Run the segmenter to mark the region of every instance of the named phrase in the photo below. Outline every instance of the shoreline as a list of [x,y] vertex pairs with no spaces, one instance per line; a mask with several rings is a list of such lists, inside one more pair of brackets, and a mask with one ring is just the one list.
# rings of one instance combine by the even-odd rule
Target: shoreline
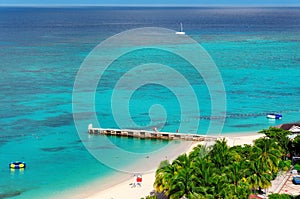
[[[135,168],[143,167],[147,166],[147,172],[141,173],[143,178],[142,186],[138,187],[132,188],[132,183],[136,181],[134,175],[138,174],[139,172],[128,173],[119,171],[112,175],[99,179],[98,179],[76,188],[72,188],[61,193],[56,194],[57,198],[71,198],[80,199],[84,198],[91,199],[138,199],[148,196],[153,190],[153,185],[155,178],[155,172],[158,167],[160,162],[167,159],[171,162],[179,156],[180,154],[187,153],[187,154],[191,152],[195,146],[206,143],[208,145],[212,144],[216,141],[211,140],[209,141],[184,141],[177,145],[167,148],[168,149],[163,151],[169,156],[162,156],[165,157],[163,160],[161,156],[156,156],[154,155],[149,158],[151,162],[150,164],[142,164],[146,161],[145,159],[137,161],[134,166]],[[260,134],[254,131],[250,131],[248,132],[242,132],[224,133],[220,135],[212,136],[208,136],[206,137],[217,139],[221,138],[225,138],[229,146],[241,145],[248,144],[252,144],[254,140],[264,136],[264,134]],[[190,143],[187,146],[186,143]]]

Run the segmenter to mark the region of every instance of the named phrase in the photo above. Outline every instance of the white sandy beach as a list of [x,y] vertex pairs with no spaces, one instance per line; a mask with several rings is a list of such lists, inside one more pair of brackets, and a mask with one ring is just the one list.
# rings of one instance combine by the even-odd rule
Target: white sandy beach
[[[157,164],[152,172],[142,175],[143,179],[142,186],[133,188],[131,184],[137,179],[133,175],[128,179],[123,181],[97,193],[85,198],[92,199],[139,199],[148,195],[153,191],[153,185],[155,178],[155,170],[158,166]],[[225,137],[229,146],[249,144],[252,144],[254,140],[264,136],[263,134],[259,134],[255,132],[246,132],[248,133],[236,134],[228,134],[219,137]],[[193,142],[192,146],[188,149],[186,151],[182,151],[182,153],[189,153],[193,148],[199,144],[203,144],[203,142]],[[98,187],[93,187],[96,189]]]

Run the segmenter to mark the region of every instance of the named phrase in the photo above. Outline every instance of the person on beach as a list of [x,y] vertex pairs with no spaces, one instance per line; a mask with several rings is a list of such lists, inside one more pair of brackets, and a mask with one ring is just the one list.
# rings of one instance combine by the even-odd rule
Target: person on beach
[[140,175],[138,175],[136,179],[137,185],[141,187],[142,185],[141,186],[142,180],[142,176]]

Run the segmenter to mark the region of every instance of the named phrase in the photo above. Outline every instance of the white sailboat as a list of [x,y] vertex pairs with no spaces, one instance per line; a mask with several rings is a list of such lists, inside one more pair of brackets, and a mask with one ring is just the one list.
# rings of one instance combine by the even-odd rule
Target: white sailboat
[[182,23],[180,23],[180,31],[176,32],[177,35],[185,35],[185,31],[184,33]]

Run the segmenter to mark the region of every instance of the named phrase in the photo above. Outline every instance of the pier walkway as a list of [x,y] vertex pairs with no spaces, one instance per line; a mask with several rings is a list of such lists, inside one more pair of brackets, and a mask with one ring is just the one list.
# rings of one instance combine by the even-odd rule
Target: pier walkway
[[143,139],[156,139],[173,140],[177,140],[196,141],[203,141],[205,140],[205,136],[196,134],[173,133],[169,132],[161,132],[153,131],[139,130],[119,129],[94,128],[91,123],[88,126],[88,132],[89,134],[104,135],[118,136],[127,137],[131,137]]

